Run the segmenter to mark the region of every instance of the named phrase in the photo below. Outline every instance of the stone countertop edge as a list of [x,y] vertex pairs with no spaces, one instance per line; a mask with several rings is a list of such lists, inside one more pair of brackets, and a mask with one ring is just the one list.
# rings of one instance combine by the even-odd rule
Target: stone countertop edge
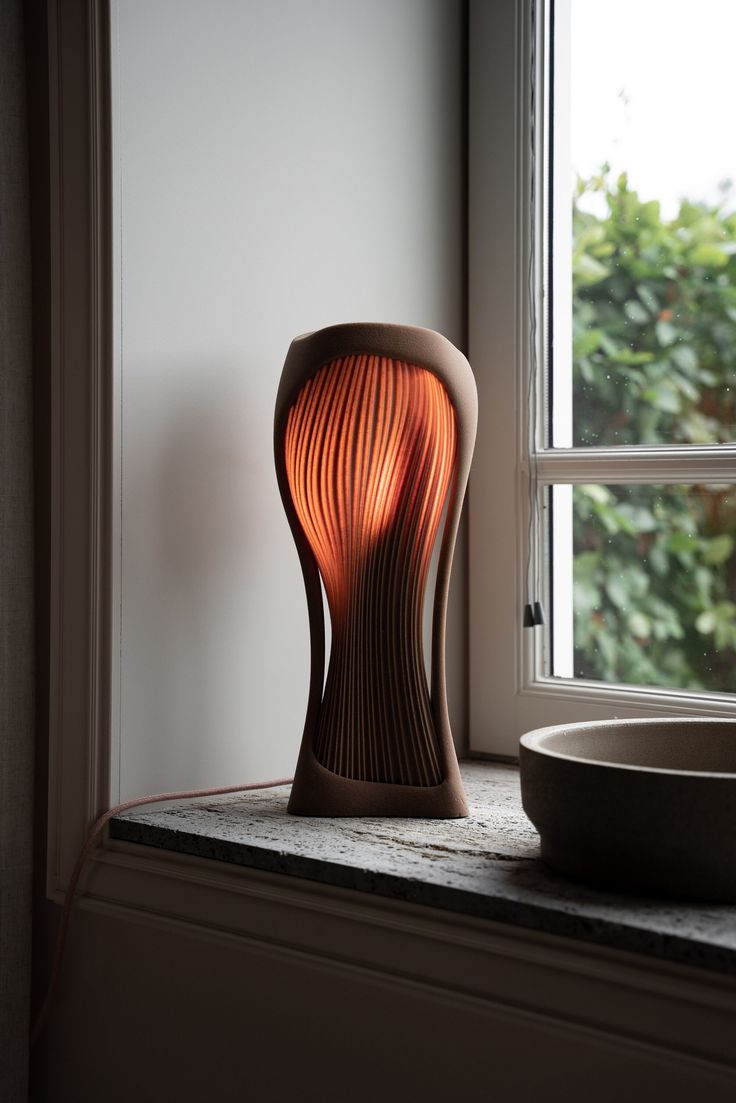
[[517,768],[504,764],[466,761],[460,765],[471,811],[469,820],[342,820],[290,817],[285,810],[289,792],[285,787],[125,813],[110,820],[110,838],[294,877],[595,944],[736,977],[736,906],[679,902],[609,893],[573,883],[547,869],[538,857],[538,837],[521,809]]

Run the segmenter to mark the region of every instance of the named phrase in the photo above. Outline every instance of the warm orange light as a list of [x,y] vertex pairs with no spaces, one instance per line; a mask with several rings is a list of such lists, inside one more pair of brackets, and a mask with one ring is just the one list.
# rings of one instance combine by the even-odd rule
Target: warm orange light
[[[418,365],[367,355],[339,358],[322,367],[303,387],[289,412],[285,434],[286,473],[295,509],[324,581],[332,625],[332,653],[315,748],[322,764],[344,776],[427,785],[441,780],[422,656],[422,610],[430,560],[455,461],[457,436],[455,415],[444,387],[435,375]],[[387,732],[386,703],[374,687],[393,683],[392,730]],[[429,737],[418,741],[411,732],[419,724]],[[346,678],[353,684],[346,694]]]
[[304,386],[288,415],[285,444],[287,475],[297,514],[315,554],[332,611],[341,607],[349,589],[351,572],[380,538],[399,528],[421,572],[427,569],[453,467],[456,441],[454,414],[443,385],[431,372],[416,366],[372,356],[352,356],[327,364]]

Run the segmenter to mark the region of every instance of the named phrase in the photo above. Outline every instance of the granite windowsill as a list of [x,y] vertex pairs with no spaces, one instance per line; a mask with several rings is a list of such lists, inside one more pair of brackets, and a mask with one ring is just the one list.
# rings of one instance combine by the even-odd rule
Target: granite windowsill
[[577,885],[547,869],[539,859],[538,836],[521,809],[517,768],[505,765],[465,761],[461,767],[471,812],[466,820],[314,819],[287,815],[287,787],[127,813],[114,818],[109,825],[112,838],[389,897],[730,974],[736,976],[736,906],[687,903],[612,894]]

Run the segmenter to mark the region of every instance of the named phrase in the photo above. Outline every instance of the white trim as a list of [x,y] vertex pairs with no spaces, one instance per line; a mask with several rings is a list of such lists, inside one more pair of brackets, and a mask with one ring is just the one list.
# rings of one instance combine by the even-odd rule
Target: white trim
[[109,525],[110,417],[110,324],[109,129],[107,4],[102,0],[54,0],[49,6],[51,254],[51,528],[48,885],[50,892],[65,884],[91,821],[107,806],[109,737]]
[[[525,384],[529,355],[529,306],[528,259],[530,244],[529,210],[531,159],[528,144],[532,0],[510,0],[492,4],[471,0],[469,10],[469,357],[477,378],[479,397],[479,429],[469,491],[469,750],[517,755],[517,737],[524,728],[518,713],[519,694],[534,668],[543,669],[543,632],[520,630],[525,594],[528,515],[528,478],[523,466],[528,438]],[[536,196],[543,197],[541,169],[545,137],[541,123],[536,129]],[[541,47],[545,3],[539,0],[537,7],[537,46]],[[537,324],[537,362],[542,365],[543,325]],[[532,575],[541,549],[532,548]],[[545,501],[539,496],[539,516],[544,517]],[[544,60],[540,47],[534,53],[539,65]],[[544,399],[540,381],[539,405]]]
[[535,466],[541,483],[607,483],[630,484],[728,482],[736,481],[736,446],[711,447],[691,446],[691,447],[596,449],[581,448],[547,450],[540,452]]
[[323,968],[352,971],[388,984],[418,986],[446,1001],[480,1003],[503,1014],[505,1020],[545,1022],[549,1029],[566,1033],[582,1031],[628,1053],[641,1047],[664,1058],[723,1072],[733,1068],[731,1024],[736,1007],[736,986],[733,979],[622,952],[496,923],[301,880],[113,842],[107,851],[96,856],[89,878],[93,892],[80,903],[81,908],[175,931],[185,929],[194,936],[227,945],[248,947],[261,953],[320,961]]
[[572,271],[572,177],[570,171],[570,77],[569,58],[571,19],[570,0],[555,0],[553,43],[545,36],[546,49],[554,49],[554,110],[552,243],[551,247],[555,270],[566,274],[565,280],[555,279],[552,312],[553,356],[553,377],[550,439],[554,447],[571,447],[573,443],[572,281],[569,275]]
[[[111,652],[110,802],[120,802],[121,783],[122,606],[122,372],[121,368],[123,349],[122,324],[122,189],[114,183],[111,187],[110,204],[111,234],[112,308],[111,342],[112,346],[112,441],[121,443],[112,449],[111,552],[112,559],[111,606]],[[110,0],[110,81],[111,141],[115,147],[111,152],[111,169],[121,165],[121,86],[118,42],[119,3]]]
[[[541,677],[529,683],[525,690],[526,695],[570,701],[572,690],[581,704],[581,714],[586,703],[606,706],[609,710],[609,715],[614,718],[636,717],[640,714],[651,712],[662,715],[669,713],[676,715],[703,715],[727,718],[736,717],[736,702],[733,694],[701,693],[690,691],[647,689],[625,684],[611,685],[606,683],[577,679],[571,683],[562,678]],[[592,718],[583,715],[580,720]]]
[[[516,757],[522,732],[555,723],[646,715],[691,715],[736,716],[736,695],[702,694],[588,682],[542,675],[550,667],[545,630],[522,628],[527,548],[529,463],[525,452],[527,437],[525,387],[528,369],[529,295],[527,264],[529,247],[530,173],[536,172],[535,195],[546,200],[541,152],[545,149],[542,119],[535,124],[537,154],[532,162],[529,146],[531,12],[536,8],[536,78],[542,88],[544,64],[542,44],[545,0],[510,0],[492,5],[470,0],[469,271],[469,350],[479,389],[479,432],[469,494],[469,707],[471,752]],[[533,539],[532,562],[537,564],[549,535],[546,514],[549,486],[587,483],[650,484],[736,481],[736,446],[609,449],[545,449],[540,426],[533,469],[537,483],[539,524]],[[538,325],[538,363],[544,363],[543,327]],[[533,573],[544,577],[546,605],[550,606],[547,574],[535,566]],[[543,402],[544,388],[540,379],[537,400]]]
[[498,692],[498,685],[514,692],[519,683],[514,625],[517,617],[521,548],[520,531],[525,519],[518,516],[517,503],[524,494],[516,460],[522,440],[517,420],[523,397],[520,374],[516,369],[520,358],[519,333],[515,322],[523,292],[523,268],[518,247],[521,166],[516,156],[519,140],[514,123],[524,96],[520,86],[519,63],[522,6],[514,2],[492,5],[476,0],[469,4],[469,248],[469,358],[475,373],[479,396],[479,428],[468,496],[469,560],[469,733],[471,751],[489,749],[488,717],[495,714],[501,730],[515,724],[514,711]]
[[574,674],[574,648],[573,567],[573,491],[571,486],[557,485],[552,487],[551,562],[553,566],[551,583],[552,597],[550,612],[552,619],[550,630],[552,637],[552,674],[558,678],[572,678]]

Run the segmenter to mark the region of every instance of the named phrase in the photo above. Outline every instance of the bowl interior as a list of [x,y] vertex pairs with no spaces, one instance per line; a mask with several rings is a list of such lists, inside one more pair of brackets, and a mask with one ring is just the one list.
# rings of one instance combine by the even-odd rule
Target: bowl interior
[[528,748],[597,762],[692,772],[736,773],[736,721],[687,720],[609,722],[568,728],[560,727],[539,732],[537,739],[523,737],[523,741]]

